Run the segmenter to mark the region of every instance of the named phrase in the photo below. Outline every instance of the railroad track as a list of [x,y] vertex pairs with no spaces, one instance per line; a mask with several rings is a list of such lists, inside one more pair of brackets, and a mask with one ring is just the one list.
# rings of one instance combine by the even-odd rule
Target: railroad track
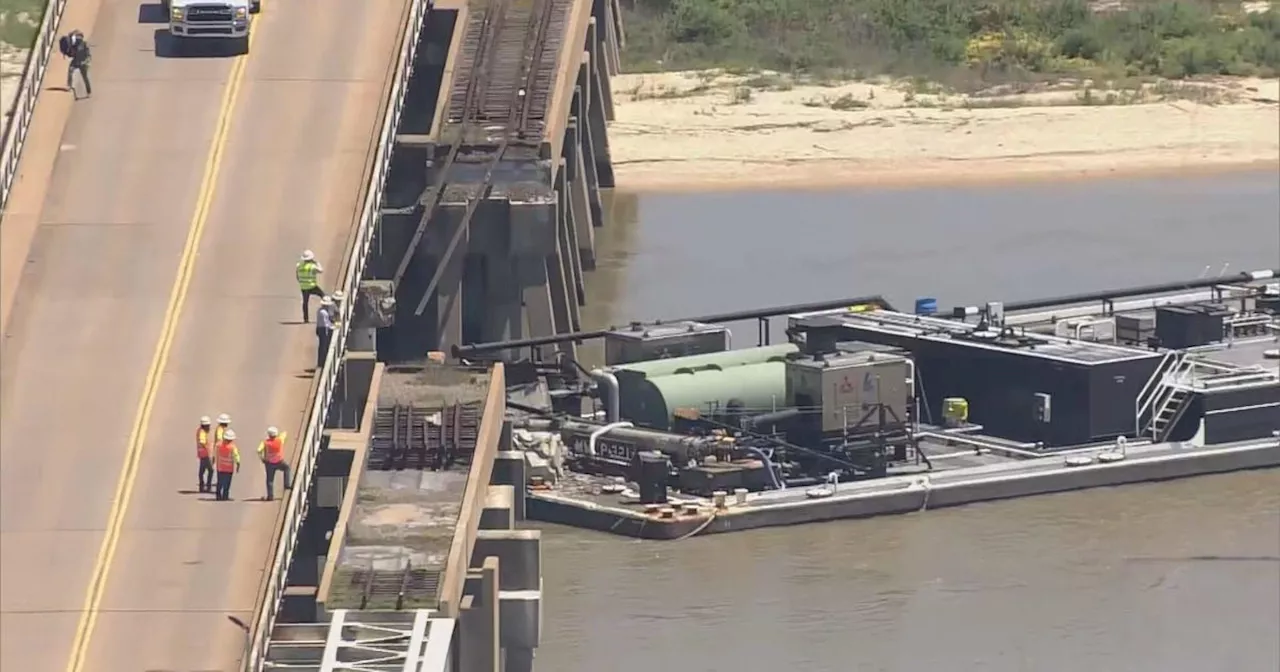
[[429,408],[401,405],[377,409],[370,444],[369,468],[380,470],[444,470],[460,462],[468,462],[475,451],[482,408],[478,403]]
[[433,599],[437,595],[441,571],[407,566],[400,571],[364,569],[358,569],[351,572],[346,588],[351,593],[358,592],[360,609],[399,610],[418,607],[420,602]]
[[479,205],[492,192],[494,172],[511,146],[540,146],[545,125],[545,114],[554,81],[562,37],[549,29],[562,17],[574,0],[493,0],[472,10],[482,12],[481,20],[469,22],[461,56],[463,74],[451,89],[446,121],[459,126],[458,134],[439,167],[435,183],[423,194],[422,216],[393,278],[397,285],[405,273],[447,186],[448,176],[461,151],[478,128],[495,144],[467,160],[486,165],[480,184],[472,187],[467,199],[466,208],[414,314],[422,315],[451,257],[469,229],[470,221]]

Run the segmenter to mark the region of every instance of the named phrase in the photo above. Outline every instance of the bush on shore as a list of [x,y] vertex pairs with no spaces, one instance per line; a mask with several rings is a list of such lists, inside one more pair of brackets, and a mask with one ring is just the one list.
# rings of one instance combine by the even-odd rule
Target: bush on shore
[[855,71],[861,74],[897,74],[987,82],[1020,79],[1048,79],[1058,75],[1158,76],[1176,78],[1200,75],[1274,75],[1280,72],[1280,13],[1274,8],[1247,13],[1241,4],[1203,0],[1130,0],[1126,2],[1077,0],[622,0],[627,38],[623,68],[628,71],[674,70],[713,67],[764,68],[785,71]]
[[19,49],[29,49],[34,43],[37,31],[47,4],[46,0],[0,0],[0,43]]

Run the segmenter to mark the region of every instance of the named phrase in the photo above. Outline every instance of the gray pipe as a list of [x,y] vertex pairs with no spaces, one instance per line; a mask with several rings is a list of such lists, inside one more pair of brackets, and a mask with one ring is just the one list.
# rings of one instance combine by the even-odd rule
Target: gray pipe
[[596,368],[589,373],[596,382],[598,387],[602,392],[603,401],[605,406],[606,422],[611,423],[617,422],[620,418],[619,384],[615,375],[611,372]]

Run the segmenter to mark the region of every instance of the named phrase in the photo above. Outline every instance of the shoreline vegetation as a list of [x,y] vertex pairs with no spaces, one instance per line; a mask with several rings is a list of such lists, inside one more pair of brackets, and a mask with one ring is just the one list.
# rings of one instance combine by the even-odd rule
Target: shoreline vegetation
[[623,74],[613,81],[616,115],[609,136],[619,188],[634,191],[985,181],[1280,168],[1280,15],[1265,2],[1014,0],[623,0],[627,35]]
[[11,105],[25,67],[29,50],[33,44],[47,4],[45,0],[0,0],[0,136],[8,126]]

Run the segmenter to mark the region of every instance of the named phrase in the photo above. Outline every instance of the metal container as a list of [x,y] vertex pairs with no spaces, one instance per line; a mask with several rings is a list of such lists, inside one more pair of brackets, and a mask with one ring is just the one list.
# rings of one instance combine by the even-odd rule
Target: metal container
[[860,351],[856,352],[839,352],[789,360],[786,364],[786,397],[788,404],[807,411],[803,417],[817,419],[817,428],[824,434],[839,433],[856,425],[869,413],[876,411],[879,404],[884,404],[892,422],[906,422],[908,417],[911,370],[910,360],[900,355],[877,352]]
[[1116,337],[1119,342],[1142,344],[1155,334],[1156,319],[1154,315],[1115,315]]
[[675,322],[661,325],[643,325],[635,322],[628,328],[611,331],[605,335],[605,363],[610,366],[667,358],[723,352],[729,348],[729,332],[725,327],[694,322]]

